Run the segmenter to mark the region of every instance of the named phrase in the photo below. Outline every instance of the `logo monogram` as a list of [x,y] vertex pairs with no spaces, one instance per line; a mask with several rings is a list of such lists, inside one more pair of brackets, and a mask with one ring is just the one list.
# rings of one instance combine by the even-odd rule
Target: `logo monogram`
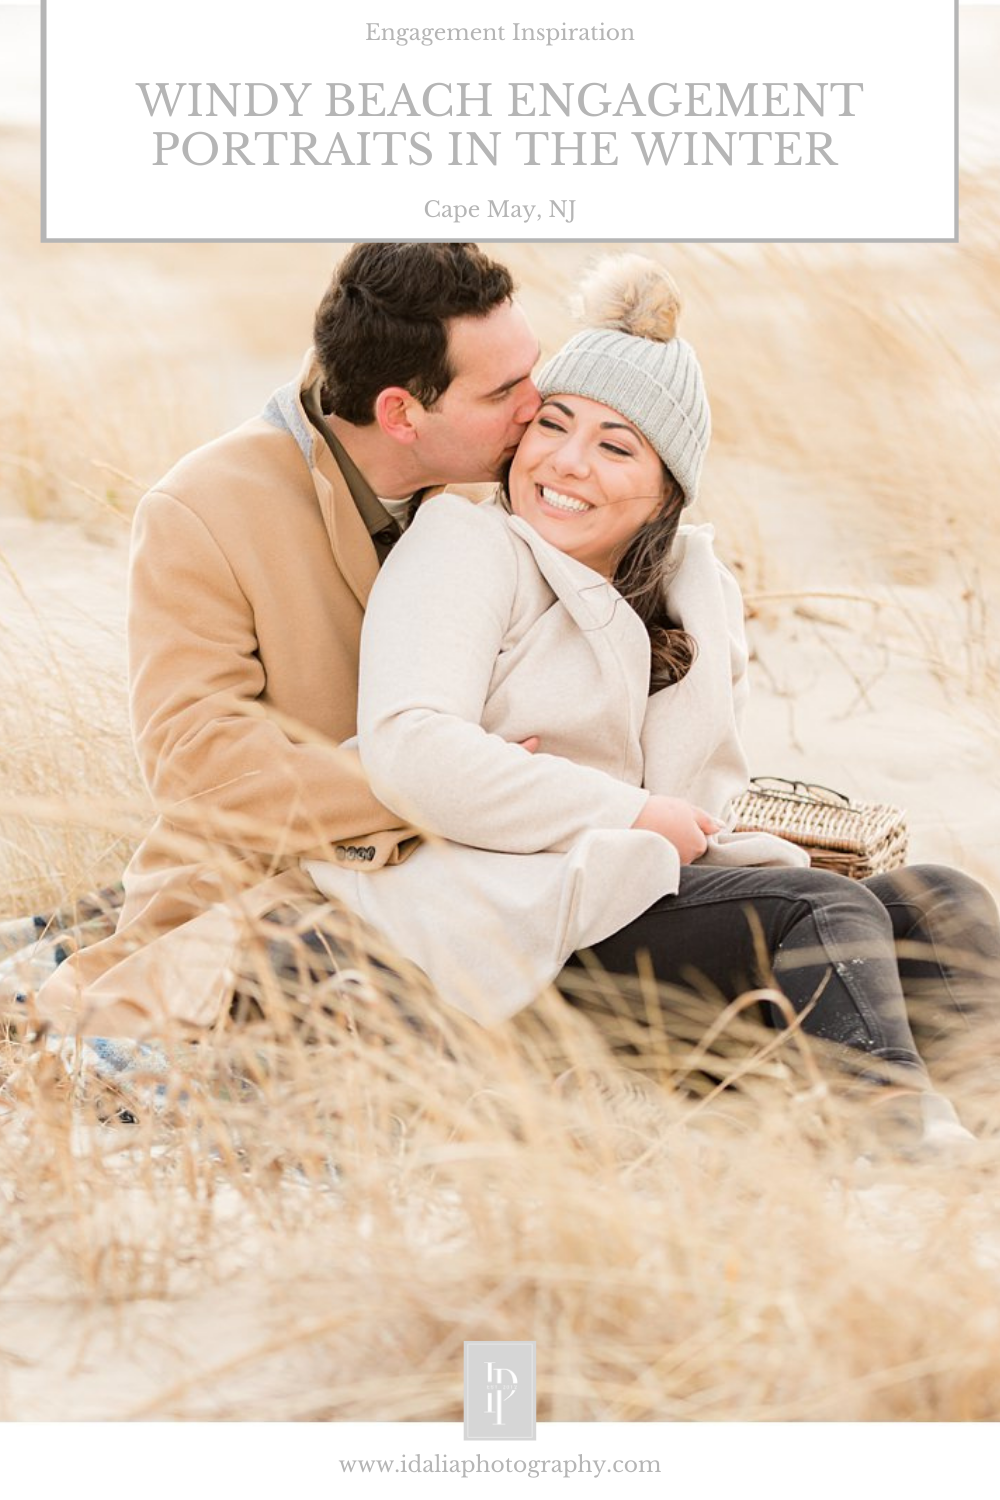
[[486,1408],[491,1417],[495,1411],[495,1424],[498,1428],[503,1425],[503,1401],[512,1396],[517,1386],[517,1377],[513,1370],[493,1366],[492,1361],[487,1361],[486,1370]]
[[464,1437],[473,1440],[522,1439],[533,1440],[536,1435],[535,1364],[535,1341],[465,1341],[465,1378]]

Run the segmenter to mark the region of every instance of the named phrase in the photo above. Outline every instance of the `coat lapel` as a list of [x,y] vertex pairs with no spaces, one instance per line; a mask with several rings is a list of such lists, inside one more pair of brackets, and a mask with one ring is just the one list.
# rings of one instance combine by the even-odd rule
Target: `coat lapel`
[[348,487],[325,444],[318,436],[312,473],[322,517],[330,540],[330,545],[339,571],[364,609],[379,569],[378,559],[366,526],[358,511]]
[[507,523],[530,550],[541,575],[557,597],[598,661],[608,698],[610,716],[626,705],[630,716],[630,731],[638,734],[648,695],[650,659],[649,638],[640,619],[607,579],[553,547],[519,517],[510,516]]

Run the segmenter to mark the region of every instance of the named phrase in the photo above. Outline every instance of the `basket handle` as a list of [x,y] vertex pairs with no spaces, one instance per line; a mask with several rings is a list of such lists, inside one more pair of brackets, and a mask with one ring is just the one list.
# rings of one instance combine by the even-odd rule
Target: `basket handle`
[[817,801],[833,803],[851,807],[851,800],[846,794],[825,786],[782,777],[768,776],[755,776],[750,779],[750,786],[758,791],[780,793],[804,802]]

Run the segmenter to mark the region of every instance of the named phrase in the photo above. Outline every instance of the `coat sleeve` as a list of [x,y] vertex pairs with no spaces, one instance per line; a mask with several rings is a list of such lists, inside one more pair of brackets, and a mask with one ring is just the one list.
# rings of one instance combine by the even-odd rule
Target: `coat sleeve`
[[216,539],[199,516],[170,494],[153,491],[142,500],[135,517],[129,587],[130,708],[133,732],[144,778],[159,808],[177,824],[250,850],[284,858],[325,848],[330,842],[398,825],[398,820],[371,795],[356,755],[271,715],[263,701],[267,674],[258,654],[253,611]]
[[533,754],[487,731],[480,725],[494,666],[509,629],[518,586],[519,557],[509,532],[490,514],[457,497],[442,495],[427,503],[383,567],[369,601],[362,635],[359,740],[364,765],[374,791],[404,818],[454,842],[516,854],[563,848],[588,829],[631,827],[649,794],[592,768],[543,753]]

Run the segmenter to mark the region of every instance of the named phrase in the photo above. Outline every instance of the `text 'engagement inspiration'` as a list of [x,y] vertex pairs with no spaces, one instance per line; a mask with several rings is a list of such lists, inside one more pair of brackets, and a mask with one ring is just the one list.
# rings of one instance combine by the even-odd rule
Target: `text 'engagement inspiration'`
[[[534,0],[528,13],[470,18],[467,0],[436,0],[432,10],[390,0],[361,15],[312,0],[263,0],[172,0],[169,25],[144,36],[131,0],[46,0],[43,238],[266,240],[473,238],[692,240],[954,237],[956,169],[954,0],[921,0],[921,26],[912,25],[912,0],[838,0],[837,23],[797,0],[715,0],[679,15],[662,7],[612,16],[594,0]],[[899,37],[906,33],[906,67],[900,67]]]

